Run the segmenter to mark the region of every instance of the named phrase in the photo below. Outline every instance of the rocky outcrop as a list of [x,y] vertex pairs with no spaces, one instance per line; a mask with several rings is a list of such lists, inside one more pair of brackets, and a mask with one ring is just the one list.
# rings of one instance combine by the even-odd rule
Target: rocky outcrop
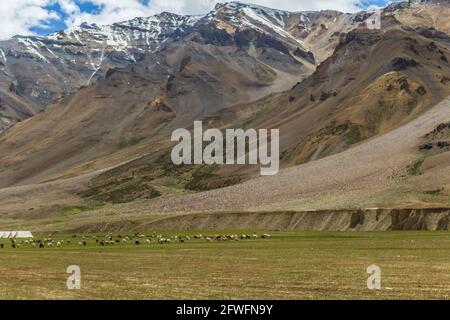
[[167,230],[288,230],[311,231],[402,231],[425,230],[431,231],[450,230],[449,218],[450,214],[450,208],[438,208],[434,209],[380,209],[316,211],[298,212],[257,212],[223,213],[209,213],[184,215],[163,219],[146,225],[143,229],[160,231]]

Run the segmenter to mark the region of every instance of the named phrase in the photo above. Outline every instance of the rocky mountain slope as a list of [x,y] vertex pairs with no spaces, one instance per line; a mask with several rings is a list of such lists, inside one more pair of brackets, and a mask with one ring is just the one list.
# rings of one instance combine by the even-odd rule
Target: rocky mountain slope
[[[313,34],[324,32],[325,23],[337,24],[338,29],[352,28],[350,16],[337,13],[293,13],[256,6],[236,3],[218,5],[212,12],[204,16],[183,16],[167,13],[145,18],[139,18],[111,25],[102,26],[85,24],[43,37],[17,36],[7,41],[0,41],[0,79],[2,108],[0,112],[0,131],[39,112],[51,104],[57,102],[75,92],[81,87],[90,85],[99,79],[103,79],[109,69],[125,67],[143,60],[148,56],[163,50],[172,42],[188,37],[191,33],[199,32],[205,35],[212,27],[222,31],[212,35],[221,47],[229,44],[228,34],[235,33],[237,47],[247,46],[252,42],[258,47],[271,47],[283,54],[292,54],[293,58],[313,68],[324,54],[330,54],[334,48],[330,44],[315,55],[313,45]],[[347,27],[340,26],[344,19],[349,23]]]
[[[239,104],[233,107],[222,109],[206,118],[210,127],[279,128],[281,133],[282,164],[286,167],[312,161],[341,152],[370,138],[390,131],[408,123],[450,95],[448,76],[450,72],[448,61],[450,39],[446,33],[433,29],[416,28],[400,23],[399,19],[409,15],[409,10],[403,13],[404,4],[389,6],[383,13],[383,30],[369,30],[363,27],[349,32],[342,38],[333,55],[322,63],[313,75],[285,92],[273,95],[249,104]],[[205,172],[194,172],[194,178],[182,179],[181,184],[185,184],[188,189],[205,190],[242,182],[257,173],[258,167],[224,166]],[[150,173],[154,168],[152,157],[147,156],[138,161],[132,162],[96,179],[94,191],[98,191],[118,177],[125,179],[132,172],[142,172],[141,178],[159,178]],[[416,8],[416,12],[424,8],[449,13],[448,7],[428,5]],[[162,159],[168,159],[168,153]]]
[[379,136],[344,152],[288,169],[273,177],[260,177],[238,185],[222,189],[178,197],[160,198],[147,203],[139,209],[154,212],[180,213],[199,212],[214,212],[218,211],[235,212],[254,210],[272,211],[295,210],[309,210],[363,208],[404,208],[449,207],[450,173],[449,148],[434,147],[434,152],[420,150],[424,140],[439,132],[448,137],[450,118],[450,101],[448,97],[437,106],[405,125],[388,133]]
[[[205,17],[183,17],[167,14],[104,27],[84,25],[40,39],[16,37],[9,42],[10,47],[16,42],[16,49],[7,51],[6,71],[15,72],[17,80],[9,85],[15,88],[17,100],[31,100],[35,108],[17,119],[28,118],[37,110],[41,113],[26,123],[18,125],[0,138],[6,155],[1,161],[6,171],[2,186],[38,180],[29,180],[37,173],[42,178],[54,173],[138,143],[168,136],[172,129],[191,125],[193,121],[234,105],[251,102],[275,92],[286,90],[309,76],[323,57],[323,52],[316,56],[309,48],[309,43],[315,43],[316,32],[325,28],[320,22],[327,21],[342,31],[357,27],[360,22],[357,16],[333,12],[315,13],[291,13],[250,5],[232,3],[218,6]],[[339,36],[330,39],[327,51],[328,56],[339,42]],[[54,76],[41,77],[43,68],[55,70]],[[23,56],[19,52],[25,50],[30,63],[22,63]],[[63,96],[53,103],[44,105],[62,92]],[[5,103],[5,114],[15,107]],[[57,88],[66,81],[71,87]],[[68,95],[80,85],[79,93]],[[42,72],[32,72],[26,69],[38,69]],[[13,124],[11,116],[6,123]]]
[[[77,91],[80,87],[89,85],[105,75],[110,68],[126,66],[140,60],[146,55],[158,49],[161,44],[168,39],[186,31],[198,21],[198,17],[182,16],[166,13],[147,18],[137,18],[133,20],[106,26],[90,25],[86,24],[53,34],[46,37],[29,37],[17,36],[7,41],[0,42],[0,75],[5,87],[14,92],[19,100],[31,100],[31,105],[39,106],[40,111],[50,104]],[[29,117],[33,113],[16,114],[12,115],[5,110],[1,115],[12,122]],[[5,101],[6,105],[13,109],[17,108],[15,103]]]
[[[291,13],[250,5],[232,3],[217,6],[214,11],[203,17],[181,17],[164,32],[152,37],[144,32],[137,38],[146,40],[129,45],[112,34],[136,24],[140,25],[144,22],[162,18],[138,19],[112,27],[82,26],[77,29],[85,35],[82,48],[98,45],[107,52],[94,69],[87,60],[85,72],[69,70],[79,78],[80,91],[73,87],[55,102],[47,105],[14,82],[2,81],[5,114],[11,115],[20,103],[28,112],[21,119],[36,115],[15,125],[0,136],[0,187],[4,188],[0,195],[8,195],[9,208],[14,206],[11,199],[22,199],[20,206],[42,206],[35,196],[43,193],[54,195],[53,202],[76,203],[133,202],[138,199],[161,198],[150,205],[156,211],[215,210],[228,200],[231,208],[254,208],[250,203],[237,205],[242,198],[219,200],[221,192],[247,192],[257,184],[275,187],[280,198],[296,205],[294,200],[307,195],[320,199],[322,193],[349,185],[348,193],[364,189],[360,182],[373,173],[387,172],[386,165],[393,163],[394,173],[400,175],[420,169],[439,167],[437,159],[447,159],[447,150],[439,147],[445,139],[440,137],[417,141],[425,131],[438,125],[435,118],[407,141],[405,153],[393,151],[403,143],[400,136],[387,141],[387,151],[378,144],[365,144],[371,139],[413,129],[413,123],[450,94],[450,34],[446,24],[435,19],[435,14],[450,17],[450,7],[446,4],[427,3],[413,6],[404,3],[392,5],[383,10],[381,30],[369,30],[364,22],[372,13],[345,14],[331,11]],[[191,128],[193,121],[203,119],[209,127],[280,128],[283,167],[301,166],[268,180],[253,180],[256,168],[247,166],[205,167],[176,167],[170,163],[170,133],[177,128]],[[51,57],[40,52],[42,58],[29,51],[34,69],[49,65]],[[75,40],[74,30],[45,38],[54,41]],[[410,162],[420,155],[419,144],[433,147],[418,164]],[[231,186],[227,189],[178,198],[180,194]],[[332,179],[326,173],[334,167],[343,179]],[[380,194],[393,185],[381,183],[374,192]],[[265,188],[253,198],[257,203],[268,192]],[[340,202],[342,206],[356,204],[345,199]],[[28,73],[28,80],[21,83],[31,83],[34,73]],[[169,200],[173,206],[164,201],[166,196],[175,196]],[[438,187],[446,186],[446,182],[439,180]],[[369,152],[372,157],[357,154]],[[86,54],[79,59],[88,59]]]

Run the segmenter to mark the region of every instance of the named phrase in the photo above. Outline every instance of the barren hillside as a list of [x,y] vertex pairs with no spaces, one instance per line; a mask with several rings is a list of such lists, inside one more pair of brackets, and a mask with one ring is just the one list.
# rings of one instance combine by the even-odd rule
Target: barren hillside
[[[214,11],[182,30],[176,27],[169,39],[134,61],[119,66],[108,64],[91,84],[44,107],[22,92],[0,89],[0,98],[8,102],[2,110],[7,113],[30,111],[23,120],[0,135],[0,199],[2,213],[20,214],[16,218],[53,214],[57,207],[83,206],[100,212],[164,214],[212,211],[285,210],[384,207],[419,207],[448,206],[449,139],[450,39],[445,23],[434,18],[437,12],[450,17],[448,4],[427,3],[416,6],[393,4],[383,11],[382,30],[369,30],[364,21],[371,13],[344,14],[330,11],[311,13],[291,13],[255,6],[235,3],[217,7]],[[170,160],[170,133],[177,128],[191,128],[194,120],[204,120],[209,127],[230,128],[280,128],[283,171],[275,177],[259,178],[255,166],[174,166]],[[89,38],[89,32],[105,31],[103,26],[84,26],[83,35]],[[61,41],[76,34],[73,30],[59,35]],[[15,104],[22,106],[19,110],[10,107]]]

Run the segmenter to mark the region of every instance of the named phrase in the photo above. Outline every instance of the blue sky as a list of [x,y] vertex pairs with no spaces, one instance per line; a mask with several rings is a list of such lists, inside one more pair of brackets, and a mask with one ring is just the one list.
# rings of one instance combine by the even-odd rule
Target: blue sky
[[[70,14],[65,12],[64,11],[59,3],[55,3],[44,7],[46,10],[57,12],[59,19],[54,19],[48,20],[48,25],[44,26],[34,26],[29,29],[34,33],[43,35],[51,33],[55,31],[62,30],[66,29],[68,26],[66,22]],[[87,2],[85,3],[77,3],[79,7],[81,12],[89,13],[91,14],[95,14],[101,11],[101,6],[96,5],[91,2]]]
[[[220,0],[3,0],[0,9],[0,39],[5,39],[18,34],[35,34],[44,35],[86,22],[90,23],[105,24],[127,20],[139,16],[147,16],[164,11],[182,14],[200,14],[205,13],[212,9],[217,2],[225,2]],[[244,2],[249,2],[275,8],[293,11],[332,9],[343,11],[356,11],[360,8],[366,8],[370,6],[385,6],[389,0],[240,0]]]
[[385,0],[368,0],[363,2],[363,6],[367,6],[365,7],[372,5],[380,6],[384,6],[389,2]]

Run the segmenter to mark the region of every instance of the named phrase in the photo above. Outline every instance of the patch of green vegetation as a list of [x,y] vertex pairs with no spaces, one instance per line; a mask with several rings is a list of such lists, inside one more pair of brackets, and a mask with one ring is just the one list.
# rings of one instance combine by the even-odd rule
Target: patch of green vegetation
[[127,139],[123,139],[118,145],[118,149],[124,149],[129,147],[134,146],[140,143],[144,138],[140,137],[142,138],[132,137],[134,138]]
[[215,174],[211,173],[211,171],[202,169],[204,170],[199,170],[194,172],[191,180],[187,183],[185,187],[187,190],[198,191],[205,191],[222,188],[238,184],[243,180],[240,176],[222,176]]
[[347,123],[342,124],[332,123],[331,125],[324,128],[320,130],[319,135],[325,136],[334,135],[342,135],[346,133],[349,129],[349,124]]
[[319,136],[345,136],[349,145],[355,144],[359,142],[363,139],[360,128],[359,126],[351,122],[348,122],[341,124],[335,122],[330,125],[324,128],[319,132]]
[[433,189],[435,190],[430,190],[424,191],[424,194],[431,195],[435,196],[443,194],[442,193],[442,189]]
[[115,183],[109,183],[92,188],[80,193],[81,196],[92,200],[111,203],[125,203],[133,201],[137,199],[152,199],[161,196],[161,193],[148,183],[140,179],[128,179]]
[[348,131],[346,135],[347,139],[348,145],[352,145],[358,143],[362,140],[362,135],[359,126],[358,126],[355,124],[351,124]]
[[421,157],[421,158],[414,160],[407,168],[407,174],[410,176],[417,176],[422,175],[423,171],[422,172],[422,167],[425,160],[425,158]]
[[93,206],[76,206],[62,207],[58,207],[58,211],[65,215],[76,215],[81,213],[95,210],[99,209],[104,206],[102,205],[97,205]]

